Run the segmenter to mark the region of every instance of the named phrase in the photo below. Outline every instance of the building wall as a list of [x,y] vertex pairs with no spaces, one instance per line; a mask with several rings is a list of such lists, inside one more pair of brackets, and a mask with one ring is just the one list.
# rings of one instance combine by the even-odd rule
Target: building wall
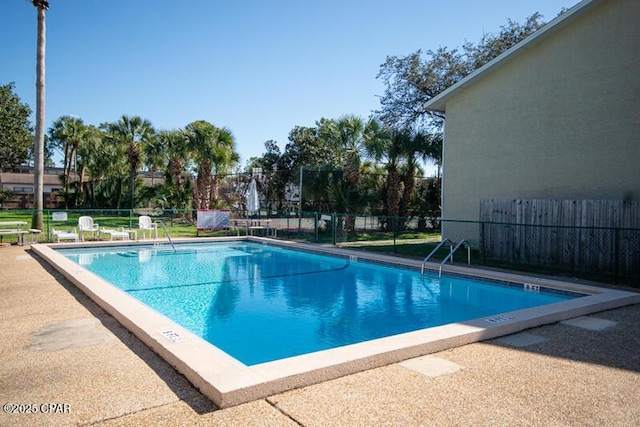
[[640,0],[610,0],[602,2],[535,45],[526,47],[522,53],[479,79],[447,101],[444,152],[443,216],[448,219],[478,220],[481,199],[613,199],[640,200]]
[[[8,189],[18,193],[33,193],[34,183],[34,175],[31,173],[23,173],[5,172],[0,174],[0,187]],[[46,172],[43,176],[43,193],[50,193],[63,187],[60,174],[54,173],[52,174]]]
[[[15,194],[10,199],[5,201],[0,208],[5,209],[29,209],[33,208],[34,175],[31,167],[25,166],[18,166],[16,172],[0,172],[0,188],[12,190]],[[43,176],[43,182],[44,204],[45,208],[59,208],[63,206],[63,197],[56,193],[62,192],[63,187],[62,178],[63,173],[62,168],[45,168],[45,173]],[[143,184],[148,187],[164,183],[164,177],[162,172],[150,172],[144,171],[138,173],[138,178],[142,180]],[[86,175],[85,182],[90,178]],[[73,180],[77,178],[72,173]]]

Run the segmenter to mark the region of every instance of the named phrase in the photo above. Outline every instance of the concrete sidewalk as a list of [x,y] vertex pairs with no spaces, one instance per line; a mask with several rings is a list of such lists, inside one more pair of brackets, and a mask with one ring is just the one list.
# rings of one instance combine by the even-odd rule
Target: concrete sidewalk
[[640,425],[640,304],[595,314],[586,319],[544,326],[508,337],[469,345],[425,357],[356,374],[220,411],[183,377],[64,278],[20,246],[2,246],[0,253],[0,402],[4,405],[0,425],[242,425],[284,426],[419,425]]

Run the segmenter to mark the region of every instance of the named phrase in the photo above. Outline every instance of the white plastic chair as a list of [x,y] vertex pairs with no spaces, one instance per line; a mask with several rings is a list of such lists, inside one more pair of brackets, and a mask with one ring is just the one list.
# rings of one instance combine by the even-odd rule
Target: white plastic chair
[[157,223],[152,221],[150,217],[148,216],[140,216],[139,219],[139,228],[142,232],[143,234],[143,238],[146,238],[146,231],[151,229],[154,233],[155,239],[158,239]]
[[91,234],[92,239],[94,237],[94,233],[99,230],[99,225],[93,221],[93,218],[89,216],[81,216],[78,221],[78,226],[81,240],[84,241],[84,232],[88,230]]

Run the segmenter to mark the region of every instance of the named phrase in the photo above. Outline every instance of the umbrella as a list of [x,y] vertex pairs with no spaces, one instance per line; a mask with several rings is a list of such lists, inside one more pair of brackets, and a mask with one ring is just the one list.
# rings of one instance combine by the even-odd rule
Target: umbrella
[[258,213],[260,209],[260,205],[258,193],[255,179],[252,179],[250,183],[248,191],[246,197],[246,204],[248,213],[252,215]]

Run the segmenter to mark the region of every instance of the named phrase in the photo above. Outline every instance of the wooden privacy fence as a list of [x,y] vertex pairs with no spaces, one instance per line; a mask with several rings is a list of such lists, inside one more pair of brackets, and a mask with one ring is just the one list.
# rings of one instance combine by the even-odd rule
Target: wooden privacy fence
[[640,277],[640,202],[613,200],[539,200],[490,199],[480,201],[480,248],[487,258],[577,271],[628,277]]

